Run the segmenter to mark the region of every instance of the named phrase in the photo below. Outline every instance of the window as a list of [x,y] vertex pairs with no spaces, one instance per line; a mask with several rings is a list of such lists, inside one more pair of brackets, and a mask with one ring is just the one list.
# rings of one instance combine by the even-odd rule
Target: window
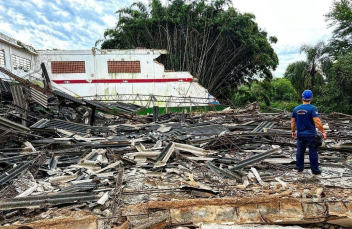
[[31,69],[31,60],[18,56],[13,54],[12,56],[13,68],[16,69],[21,69],[25,71],[27,71]]
[[0,67],[5,67],[5,55],[4,50],[0,50]]
[[108,73],[140,73],[141,71],[140,65],[140,61],[108,61]]
[[52,61],[51,64],[51,69],[53,74],[57,74],[74,73],[85,73],[85,61]]

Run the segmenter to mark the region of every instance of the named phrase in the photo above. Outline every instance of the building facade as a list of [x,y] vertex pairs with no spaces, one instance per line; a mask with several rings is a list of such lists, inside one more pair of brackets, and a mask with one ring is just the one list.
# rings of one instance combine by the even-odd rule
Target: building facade
[[[211,99],[208,101],[214,101],[214,98],[209,94],[207,90],[198,83],[189,72],[175,72],[165,70],[164,65],[155,60],[162,54],[167,54],[167,50],[144,49],[122,50],[102,50],[94,48],[90,50],[35,50],[31,47],[4,35],[0,33],[0,66],[8,69],[15,74],[21,77],[34,77],[34,79],[41,79],[41,63],[45,64],[53,87],[57,89],[76,96],[138,95],[152,95]],[[168,106],[174,106],[177,104],[168,104]]]
[[0,33],[0,67],[4,67],[8,69],[15,74],[22,77],[28,74],[32,71],[33,72],[34,67],[37,54],[34,48],[25,44],[24,44],[19,41]]

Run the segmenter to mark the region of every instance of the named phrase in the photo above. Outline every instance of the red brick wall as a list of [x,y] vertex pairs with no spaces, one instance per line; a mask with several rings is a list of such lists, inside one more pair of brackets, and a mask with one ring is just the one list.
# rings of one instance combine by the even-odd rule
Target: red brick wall
[[55,74],[75,73],[85,73],[85,61],[52,61],[51,64],[52,73]]
[[140,61],[108,61],[108,73],[140,73],[141,71],[140,65]]

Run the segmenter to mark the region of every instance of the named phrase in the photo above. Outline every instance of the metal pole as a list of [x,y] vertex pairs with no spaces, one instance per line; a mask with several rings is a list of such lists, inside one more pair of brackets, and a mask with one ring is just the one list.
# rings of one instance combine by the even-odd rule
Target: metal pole
[[93,126],[94,124],[95,119],[95,115],[96,107],[92,107],[91,110],[92,112],[90,122],[90,126]]

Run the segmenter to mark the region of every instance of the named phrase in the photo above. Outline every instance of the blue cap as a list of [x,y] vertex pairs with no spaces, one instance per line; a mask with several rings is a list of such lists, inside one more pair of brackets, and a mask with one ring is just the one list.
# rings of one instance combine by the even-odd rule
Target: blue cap
[[302,99],[305,100],[311,100],[313,98],[313,94],[311,90],[305,90],[302,94]]

